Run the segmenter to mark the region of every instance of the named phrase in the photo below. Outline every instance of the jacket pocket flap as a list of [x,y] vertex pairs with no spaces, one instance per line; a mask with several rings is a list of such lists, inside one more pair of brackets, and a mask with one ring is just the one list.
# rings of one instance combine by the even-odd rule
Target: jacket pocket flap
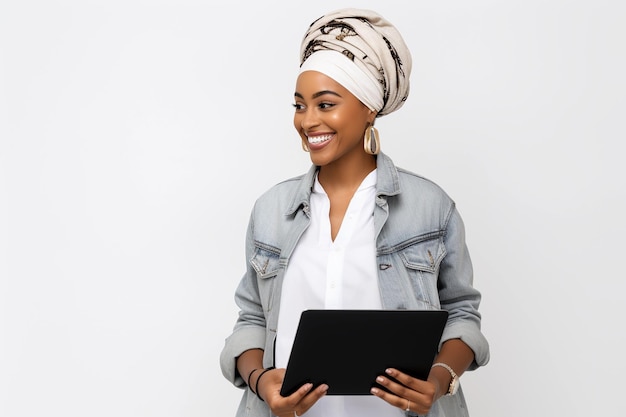
[[258,277],[263,279],[272,277],[276,275],[280,267],[279,262],[279,256],[277,253],[261,248],[257,247],[251,260],[250,259],[250,263],[253,267],[257,273]]
[[442,238],[438,238],[420,242],[403,249],[400,255],[404,263],[407,268],[433,273],[437,272],[440,264],[446,253]]

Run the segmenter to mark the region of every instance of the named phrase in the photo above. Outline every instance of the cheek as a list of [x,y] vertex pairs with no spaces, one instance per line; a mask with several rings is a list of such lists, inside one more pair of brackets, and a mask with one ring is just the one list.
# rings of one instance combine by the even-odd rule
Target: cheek
[[351,119],[347,114],[340,112],[332,112],[334,113],[324,115],[323,123],[329,128],[337,132],[345,132],[351,129],[352,124]]

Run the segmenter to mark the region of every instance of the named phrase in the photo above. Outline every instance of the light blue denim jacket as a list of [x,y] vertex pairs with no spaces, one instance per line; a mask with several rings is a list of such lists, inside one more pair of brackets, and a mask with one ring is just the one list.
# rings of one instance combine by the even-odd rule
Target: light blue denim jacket
[[[441,342],[459,337],[474,351],[475,359],[470,369],[485,365],[489,359],[489,346],[480,329],[481,317],[479,312],[480,294],[473,286],[473,273],[470,257],[466,246],[463,223],[454,203],[439,186],[428,180],[396,167],[389,157],[381,153],[377,157],[377,189],[374,216],[379,284],[383,309],[446,309],[450,314]],[[309,201],[317,167],[312,166],[307,174],[278,183],[258,199],[251,214],[246,239],[247,270],[236,291],[235,300],[241,310],[232,334],[226,339],[220,360],[223,375],[237,387],[245,388],[245,382],[236,370],[236,358],[248,349],[259,348],[264,350],[264,367],[272,366],[283,278],[294,249],[310,222]],[[463,393],[460,389],[454,396],[445,396],[437,401],[428,415],[434,417],[468,415]],[[267,405],[246,389],[236,416],[272,416]]]

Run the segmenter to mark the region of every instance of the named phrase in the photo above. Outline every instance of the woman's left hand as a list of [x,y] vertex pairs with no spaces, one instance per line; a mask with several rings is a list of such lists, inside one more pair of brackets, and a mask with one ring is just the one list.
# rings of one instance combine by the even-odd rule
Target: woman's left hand
[[[372,394],[382,399],[391,405],[406,411],[410,411],[419,414],[428,414],[432,406],[441,395],[439,383],[433,378],[426,381],[420,380],[410,376],[395,369],[391,368],[386,370],[388,376],[378,376],[376,382],[385,387],[389,392],[379,388],[372,388]],[[394,380],[390,379],[391,376]]]

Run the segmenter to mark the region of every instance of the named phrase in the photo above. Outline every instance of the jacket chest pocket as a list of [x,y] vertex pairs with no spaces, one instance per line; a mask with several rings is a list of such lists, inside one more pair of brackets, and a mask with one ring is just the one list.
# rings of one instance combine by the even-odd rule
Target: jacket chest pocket
[[270,312],[274,298],[276,282],[276,278],[281,268],[280,263],[280,250],[272,248],[256,247],[253,257],[250,259],[250,263],[256,272],[259,289],[260,298],[265,312]]
[[399,255],[406,269],[414,295],[418,301],[424,302],[437,309],[441,308],[438,293],[438,283],[439,269],[441,262],[446,254],[445,246],[441,237],[433,239],[419,242],[407,247],[400,251]]

